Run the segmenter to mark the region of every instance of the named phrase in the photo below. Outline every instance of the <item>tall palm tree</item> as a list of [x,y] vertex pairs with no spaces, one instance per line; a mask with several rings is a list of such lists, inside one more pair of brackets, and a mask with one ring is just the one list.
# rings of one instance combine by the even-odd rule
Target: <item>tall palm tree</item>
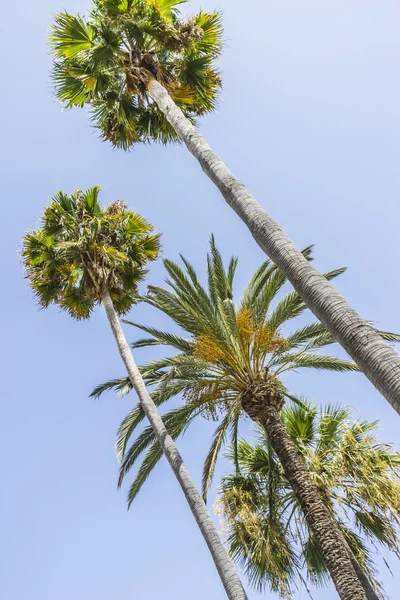
[[233,564],[220,539],[208,510],[194,484],[174,442],[167,430],[147,389],[125,338],[118,316],[126,313],[137,300],[137,286],[146,274],[145,268],[148,262],[156,259],[159,251],[159,236],[152,233],[152,227],[139,215],[128,209],[124,202],[116,201],[104,209],[98,201],[99,187],[94,187],[85,192],[79,191],[69,196],[59,191],[44,212],[41,228],[25,235],[23,242],[23,258],[27,277],[41,306],[58,305],[76,319],[88,319],[98,303],[104,306],[120,354],[128,373],[130,384],[139,396],[141,409],[150,422],[152,430],[174,473],[186,497],[187,501],[208,546],[228,596],[229,600],[246,600],[247,598]]
[[195,128],[195,118],[213,110],[221,82],[214,63],[222,48],[222,26],[220,13],[201,12],[188,19],[181,18],[177,7],[187,0],[94,0],[90,16],[87,20],[64,13],[56,16],[50,39],[55,59],[53,72],[57,97],[68,107],[89,105],[95,125],[112,144],[126,149],[134,144],[154,140],[165,143],[182,140],[220,191],[227,202],[245,223],[259,245],[284,273],[312,311],[341,344],[371,381],[400,414],[400,358],[352,308],[341,295],[305,258],[282,229],[257,202],[244,185],[238,181]]
[[[135,323],[130,323],[152,336],[133,343],[134,348],[159,345],[172,346],[179,354],[154,361],[141,367],[141,372],[148,385],[157,385],[151,396],[158,406],[181,393],[184,400],[183,406],[166,414],[163,419],[172,437],[178,437],[198,415],[221,419],[205,462],[203,476],[203,493],[205,497],[209,488],[218,454],[228,433],[234,438],[238,435],[238,423],[241,416],[246,416],[263,426],[299,502],[307,516],[307,522],[320,547],[341,598],[366,598],[354,573],[347,550],[333,519],[325,506],[279,416],[285,396],[293,399],[280,378],[287,371],[303,367],[339,371],[358,370],[354,363],[338,358],[319,354],[317,350],[335,342],[333,337],[318,321],[285,335],[283,329],[287,322],[303,313],[307,308],[296,291],[288,292],[272,310],[270,306],[287,279],[276,266],[267,260],[254,273],[238,306],[234,304],[233,285],[237,259],[232,258],[226,270],[212,237],[208,259],[208,291],[202,286],[195,271],[188,261],[182,257],[186,272],[169,260],[163,261],[169,276],[168,289],[150,286],[148,293],[142,300],[166,314],[190,336],[184,337]],[[120,428],[117,445],[121,466],[120,482],[144,450],[148,449],[129,492],[130,503],[161,456],[161,450],[150,428],[145,429],[126,452],[128,441],[144,416],[138,405],[126,418]],[[98,386],[92,395],[98,395],[110,387],[126,393],[130,387],[128,378],[121,378]],[[344,268],[325,274],[328,280],[342,273]],[[400,340],[400,336],[379,332],[387,340]],[[311,247],[302,252],[310,260]]]
[[[372,584],[373,598],[383,591],[374,575],[373,548],[380,544],[398,554],[399,541],[400,477],[400,455],[389,445],[382,444],[376,437],[376,423],[354,419],[349,409],[330,406],[318,410],[309,406],[292,406],[282,410],[282,420],[298,452],[302,456],[326,506],[334,516],[356,560]],[[251,584],[260,590],[266,586],[286,597],[290,597],[293,586],[304,581],[302,570],[306,568],[308,579],[318,585],[326,585],[329,575],[323,558],[287,479],[263,429],[258,426],[258,440],[254,443],[241,441],[229,450],[228,457],[235,466],[235,472],[223,479],[217,504],[231,553],[243,566]]]

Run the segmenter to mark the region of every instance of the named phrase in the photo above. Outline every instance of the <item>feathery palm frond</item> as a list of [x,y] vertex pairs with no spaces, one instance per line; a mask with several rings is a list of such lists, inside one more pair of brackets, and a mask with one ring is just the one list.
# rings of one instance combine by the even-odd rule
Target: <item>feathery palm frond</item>
[[[281,288],[285,285],[286,279],[275,265],[267,260],[255,271],[237,307],[234,302],[234,281],[237,259],[233,257],[226,268],[212,236],[207,261],[207,283],[203,285],[190,262],[181,256],[183,267],[169,260],[164,261],[168,277],[166,288],[150,286],[146,295],[140,299],[163,312],[183,331],[183,335],[161,331],[141,324],[129,323],[151,336],[134,342],[133,347],[167,345],[179,352],[175,356],[153,361],[142,366],[141,371],[147,383],[155,386],[153,394],[162,394],[165,399],[182,394],[183,406],[189,404],[196,407],[195,414],[215,420],[221,419],[205,464],[203,476],[203,492],[205,497],[211,483],[216,460],[226,438],[237,439],[238,419],[243,416],[242,403],[243,395],[255,381],[267,378],[280,393],[300,407],[306,406],[303,400],[290,394],[279,377],[286,371],[308,368],[342,372],[359,370],[355,364],[345,359],[320,354],[319,349],[334,343],[331,334],[318,322],[303,326],[295,332],[286,333],[291,320],[304,311],[305,307],[296,292],[290,292],[277,302]],[[118,446],[122,457],[133,429],[124,437],[124,432],[118,433]],[[128,381],[116,380],[116,389],[127,390]],[[340,275],[345,269],[338,269],[325,274],[328,279]],[[308,260],[312,259],[312,245],[303,251]],[[101,386],[95,390],[98,395],[102,390]],[[104,390],[113,386],[105,383]],[[393,341],[399,337],[393,334]]]

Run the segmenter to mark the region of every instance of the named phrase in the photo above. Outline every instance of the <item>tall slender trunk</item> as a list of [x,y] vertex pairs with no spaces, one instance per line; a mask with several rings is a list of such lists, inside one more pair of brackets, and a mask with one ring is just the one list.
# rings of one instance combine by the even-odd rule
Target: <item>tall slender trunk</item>
[[245,186],[238,181],[173,101],[164,87],[152,77],[146,83],[148,92],[189,150],[199,162],[203,170],[218,188],[226,201],[244,222],[261,248],[283,272],[308,306],[354,360],[374,385],[400,415],[400,355],[383,341],[379,335],[361,318],[334,287],[304,257],[281,227],[270,217],[249,192]]
[[[294,444],[287,432],[276,407],[270,404],[265,404],[256,419],[266,430],[271,446],[277,455],[287,478],[304,513],[307,523],[319,546],[337,591],[342,600],[366,600],[367,596],[364,587],[356,573],[349,549],[335,520],[324,505],[318,490],[311,478],[305,464],[300,457]],[[254,419],[254,415],[249,410],[249,416]]]
[[160,415],[146,387],[127,342],[109,294],[105,293],[101,298],[122,359],[125,365],[132,384],[138,396],[143,409],[154,431],[166,457],[180,485],[187,500],[193,515],[206,542],[228,597],[231,600],[247,600],[247,597],[235,568],[220,538],[206,506],[193,481],[172,438],[168,433]]
[[362,585],[366,595],[367,600],[382,600],[377,594],[374,589],[368,577],[365,573],[358,561],[354,555],[351,549],[349,548],[350,559],[352,563],[358,578]]

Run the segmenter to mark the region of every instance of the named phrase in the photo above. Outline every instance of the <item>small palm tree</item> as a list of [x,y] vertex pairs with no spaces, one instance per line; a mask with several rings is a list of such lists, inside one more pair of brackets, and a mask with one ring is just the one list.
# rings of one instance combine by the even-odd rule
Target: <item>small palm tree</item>
[[[378,543],[398,554],[399,537],[400,481],[400,455],[389,445],[380,443],[376,436],[377,423],[355,420],[349,409],[331,406],[318,410],[309,406],[292,406],[283,409],[281,417],[288,433],[307,466],[311,477],[328,509],[334,516],[357,561],[378,592],[381,588],[374,576],[374,563],[371,549]],[[326,585],[329,574],[323,557],[308,526],[303,512],[263,429],[258,426],[258,440],[254,443],[240,441],[236,447],[229,450],[228,457],[236,468],[234,473],[223,479],[217,504],[231,553],[243,566],[251,584],[260,590],[266,586],[286,597],[291,597],[291,588],[299,582],[303,584],[302,568],[306,568],[308,578],[316,585]]]
[[336,290],[304,257],[277,223],[273,221],[244,186],[236,179],[195,128],[196,118],[214,109],[221,81],[214,62],[222,50],[222,30],[221,15],[217,12],[201,12],[188,19],[182,19],[177,7],[187,0],[94,0],[89,20],[63,13],[56,16],[50,39],[55,58],[53,74],[58,98],[68,107],[89,105],[95,125],[112,144],[126,149],[134,144],[154,140],[165,143],[182,140],[206,173],[219,189],[227,202],[245,223],[260,246],[282,270],[309,307],[333,334],[373,383],[400,414],[400,358],[352,308]]
[[184,464],[176,446],[168,432],[147,389],[134,360],[117,315],[125,314],[137,300],[137,286],[146,274],[145,265],[157,258],[159,249],[159,236],[152,233],[153,228],[139,215],[128,209],[123,201],[114,202],[104,209],[98,201],[99,187],[94,187],[85,192],[79,191],[69,196],[59,191],[44,212],[41,228],[26,235],[23,240],[23,258],[27,277],[41,306],[58,305],[76,319],[89,318],[95,306],[101,303],[104,307],[122,359],[128,372],[130,384],[135,390],[140,400],[141,409],[148,419],[158,442],[179,482],[194,516],[209,548],[228,596],[229,600],[243,600],[247,598],[235,569],[219,537],[211,517]]
[[[163,261],[169,276],[169,290],[151,286],[143,300],[168,315],[189,337],[180,336],[135,323],[130,323],[152,336],[133,343],[134,348],[159,345],[172,346],[179,354],[143,365],[141,372],[148,385],[157,385],[151,397],[158,406],[181,393],[185,404],[164,415],[164,421],[173,438],[178,437],[198,415],[221,419],[205,462],[203,476],[203,493],[205,498],[210,485],[218,455],[227,435],[237,440],[239,419],[245,415],[263,426],[303,509],[307,513],[309,525],[319,543],[333,579],[342,598],[348,598],[348,582],[354,575],[346,550],[338,561],[335,549],[342,545],[332,519],[325,507],[279,416],[285,397],[295,400],[283,384],[281,376],[290,369],[309,368],[339,371],[357,370],[357,366],[349,361],[318,353],[319,349],[335,342],[333,336],[318,322],[307,325],[289,334],[284,334],[283,326],[306,310],[306,306],[296,291],[288,292],[272,310],[271,304],[286,281],[285,275],[270,261],[265,261],[253,274],[238,307],[234,305],[233,288],[237,259],[232,258],[226,270],[212,237],[208,265],[208,291],[204,288],[190,263],[182,257],[186,273],[176,264],[168,260]],[[145,429],[126,452],[129,440],[144,416],[138,405],[122,423],[116,444],[121,462],[120,483],[132,466],[147,448],[147,453],[130,488],[129,503],[133,500],[161,456],[161,450],[151,430]],[[126,377],[100,385],[92,394],[97,395],[113,387],[123,393],[129,390],[131,384]],[[342,273],[344,268],[327,273],[325,277],[331,279]],[[379,332],[387,340],[400,340],[400,336]],[[350,598],[364,597],[363,592],[354,592],[353,586]],[[302,252],[310,260],[311,247]]]

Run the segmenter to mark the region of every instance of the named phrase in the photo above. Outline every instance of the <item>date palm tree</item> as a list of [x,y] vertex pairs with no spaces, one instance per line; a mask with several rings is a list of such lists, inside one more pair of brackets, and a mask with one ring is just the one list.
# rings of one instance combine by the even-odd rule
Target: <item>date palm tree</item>
[[77,190],[72,196],[59,191],[44,212],[41,228],[25,235],[23,242],[23,258],[27,277],[39,303],[43,308],[55,303],[75,319],[88,319],[97,304],[103,305],[122,359],[128,372],[130,383],[139,397],[141,409],[148,419],[152,429],[184,493],[194,517],[208,546],[228,596],[229,600],[246,600],[246,595],[231,559],[221,541],[208,510],[194,484],[174,442],[169,434],[145,385],[124,335],[118,316],[127,313],[137,300],[138,283],[144,279],[146,265],[157,258],[159,249],[159,235],[152,233],[153,228],[139,215],[128,209],[124,202],[116,201],[104,209],[98,201],[99,187],[94,187],[84,192]]
[[[376,435],[376,423],[354,419],[349,409],[332,406],[316,409],[308,405],[298,406],[292,405],[283,409],[281,417],[289,435],[306,464],[311,477],[328,509],[334,516],[357,562],[371,583],[373,597],[381,596],[382,589],[375,577],[373,549],[379,544],[399,555],[400,455],[389,445],[380,443]],[[303,512],[263,429],[258,427],[258,439],[254,442],[241,441],[229,450],[228,457],[235,466],[235,472],[223,479],[216,507],[221,519],[231,553],[242,565],[251,584],[259,590],[267,586],[284,597],[290,597],[293,586],[306,584],[302,572],[305,567],[309,581],[317,585],[325,585],[329,580],[329,574],[323,557],[308,526]]]
[[[232,257],[227,270],[211,237],[207,273],[208,290],[202,286],[194,269],[186,259],[182,257],[185,269],[168,260],[163,261],[169,276],[168,289],[151,286],[143,301],[163,312],[189,336],[185,337],[135,323],[129,322],[151,336],[133,343],[134,348],[162,345],[173,347],[179,353],[144,365],[141,372],[147,384],[156,386],[151,396],[159,406],[180,393],[184,401],[182,406],[167,413],[163,418],[172,437],[177,438],[198,415],[221,419],[205,462],[203,476],[203,496],[207,494],[219,452],[227,435],[237,437],[239,419],[244,415],[263,426],[302,508],[307,515],[307,522],[320,547],[341,598],[365,598],[349,559],[348,552],[331,516],[325,506],[279,416],[285,397],[295,399],[284,386],[281,376],[289,370],[307,368],[340,371],[355,371],[358,367],[351,361],[320,354],[317,350],[335,342],[334,338],[318,321],[285,335],[282,329],[290,320],[302,314],[307,308],[296,290],[284,295],[272,310],[271,305],[287,279],[276,266],[267,260],[254,273],[238,306],[234,305],[233,288],[237,259]],[[128,441],[143,418],[142,410],[138,405],[124,420],[119,431],[117,447],[121,462],[120,483],[133,465],[147,448],[147,453],[130,488],[129,503],[133,500],[161,456],[161,450],[151,430],[146,428],[127,450]],[[131,388],[128,378],[120,378],[98,386],[92,395],[97,396],[107,389],[114,388],[123,393]],[[345,269],[339,269],[324,275],[329,280],[342,273]],[[379,332],[387,340],[400,340],[400,336]],[[311,247],[302,252],[310,260]]]
[[187,0],[94,0],[89,19],[62,13],[56,16],[50,38],[55,59],[53,72],[57,96],[66,107],[88,105],[95,125],[112,144],[126,149],[138,143],[154,140],[165,143],[181,140],[199,162],[203,170],[220,190],[225,200],[245,223],[259,245],[284,273],[311,310],[341,344],[365,374],[400,414],[400,357],[352,308],[341,295],[305,258],[282,229],[257,202],[244,185],[237,180],[196,129],[196,118],[214,109],[221,80],[214,63],[223,48],[221,14],[201,11],[189,19],[182,18],[177,8]]

